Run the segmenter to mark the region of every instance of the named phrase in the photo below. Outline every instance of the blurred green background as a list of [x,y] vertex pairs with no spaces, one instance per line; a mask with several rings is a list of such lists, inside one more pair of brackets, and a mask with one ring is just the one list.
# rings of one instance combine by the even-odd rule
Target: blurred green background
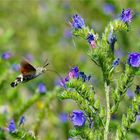
[[[101,35],[106,25],[113,19],[118,18],[123,8],[126,9],[131,8],[135,14],[135,16],[131,24],[129,32],[124,32],[118,33],[118,40],[115,45],[116,57],[121,57],[121,66],[116,70],[119,71],[123,67],[127,59],[128,52],[140,52],[140,0],[0,0],[0,55],[6,52],[10,52],[12,56],[9,60],[3,60],[1,57],[0,64],[0,111],[3,113],[1,108],[6,106],[8,114],[12,114],[15,108],[21,105],[31,96],[33,95],[38,83],[43,82],[46,84],[48,90],[52,90],[56,84],[59,77],[55,73],[49,72],[29,82],[19,86],[15,89],[10,88],[10,84],[16,77],[20,73],[13,68],[13,64],[18,65],[23,57],[27,58],[34,66],[41,66],[47,57],[50,63],[48,68],[56,71],[62,76],[66,74],[72,66],[79,66],[80,70],[84,71],[84,72],[93,76],[93,80],[96,92],[101,95],[101,99],[104,101],[103,80],[101,71],[89,58],[87,54],[89,47],[88,43],[84,39],[73,37],[70,31],[71,29],[69,23],[73,14],[78,13],[85,19],[85,24],[92,28]],[[40,140],[45,139],[58,139],[62,140],[68,138],[68,128],[71,127],[70,124],[63,124],[58,117],[61,112],[65,112],[70,113],[72,109],[76,109],[72,101],[68,101],[60,102],[57,99],[50,104],[50,111],[44,121],[46,125],[42,126],[39,136]],[[38,107],[35,106],[31,108],[33,115],[33,117],[29,112],[25,113],[29,121],[25,126],[30,130],[34,124],[35,114],[39,111]],[[0,115],[0,126],[6,126],[11,115]],[[120,114],[124,111],[128,104],[129,97],[126,97],[125,106],[121,106],[119,113]],[[140,138],[140,131],[136,134],[132,134],[129,138]],[[138,77],[136,77],[133,85],[140,84]],[[113,7],[110,11],[107,6]],[[116,77],[119,76],[116,71]],[[135,90],[133,86],[131,90]],[[34,108],[37,111],[32,110]],[[139,128],[139,124],[136,124]]]

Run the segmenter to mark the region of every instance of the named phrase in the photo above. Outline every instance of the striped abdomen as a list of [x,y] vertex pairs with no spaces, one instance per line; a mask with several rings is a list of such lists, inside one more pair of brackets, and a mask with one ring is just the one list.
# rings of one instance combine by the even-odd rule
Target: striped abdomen
[[26,75],[28,76],[19,75],[14,82],[11,83],[11,87],[15,87],[20,83],[26,82],[36,77],[35,75]]

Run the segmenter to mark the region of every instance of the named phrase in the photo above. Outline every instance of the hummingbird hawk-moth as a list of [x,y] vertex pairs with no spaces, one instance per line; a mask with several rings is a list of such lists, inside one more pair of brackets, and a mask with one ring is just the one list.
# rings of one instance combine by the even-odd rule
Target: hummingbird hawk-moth
[[20,67],[21,74],[18,76],[17,77],[14,82],[11,83],[11,87],[15,87],[20,83],[28,82],[29,81],[37,77],[42,74],[47,70],[47,65],[48,67],[49,63],[48,64],[46,60],[46,63],[41,67],[36,67],[36,68],[30,64],[27,60],[23,59],[21,62]]

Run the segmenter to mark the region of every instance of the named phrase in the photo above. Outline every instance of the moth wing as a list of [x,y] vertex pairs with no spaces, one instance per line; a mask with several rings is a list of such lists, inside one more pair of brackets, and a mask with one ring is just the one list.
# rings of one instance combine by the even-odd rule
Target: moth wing
[[22,60],[20,66],[21,64],[20,70],[23,75],[27,76],[28,75],[35,74],[36,70],[27,60],[24,59]]

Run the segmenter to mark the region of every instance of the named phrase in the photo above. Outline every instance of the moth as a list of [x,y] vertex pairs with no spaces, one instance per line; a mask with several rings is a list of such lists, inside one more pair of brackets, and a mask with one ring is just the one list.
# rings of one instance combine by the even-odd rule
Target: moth
[[46,59],[46,63],[41,67],[35,67],[30,64],[26,59],[23,59],[20,64],[20,71],[22,73],[18,76],[17,77],[11,84],[11,87],[15,87],[20,83],[28,82],[29,81],[37,77],[47,71],[47,67],[49,64]]

